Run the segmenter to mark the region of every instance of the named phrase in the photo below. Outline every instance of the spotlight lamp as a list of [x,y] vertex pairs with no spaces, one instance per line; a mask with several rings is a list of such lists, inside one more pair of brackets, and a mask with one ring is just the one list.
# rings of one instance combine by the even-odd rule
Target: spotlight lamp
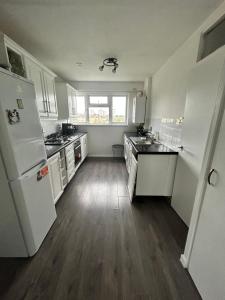
[[102,71],[103,71],[105,66],[108,67],[112,67],[112,72],[115,73],[116,73],[118,67],[119,67],[118,63],[118,59],[117,58],[109,57],[111,58],[106,58],[103,62],[103,63],[100,67],[99,65],[99,70]]

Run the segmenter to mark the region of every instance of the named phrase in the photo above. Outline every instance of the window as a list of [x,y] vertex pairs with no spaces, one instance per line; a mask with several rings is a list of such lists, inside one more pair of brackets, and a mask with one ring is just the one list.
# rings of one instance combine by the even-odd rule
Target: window
[[108,97],[104,96],[90,96],[89,98],[90,104],[108,104]]
[[109,124],[109,108],[107,107],[89,107],[89,123],[92,124]]
[[125,123],[126,121],[126,99],[128,99],[124,96],[113,96],[112,99],[112,122],[115,123]]
[[77,123],[85,123],[86,121],[86,108],[85,97],[83,96],[76,96],[75,101],[75,106],[73,108],[74,121]]
[[85,124],[96,125],[127,125],[127,99],[128,99],[126,95],[91,95],[85,94],[87,95],[80,95],[76,96],[75,115],[74,120],[76,124],[81,124],[81,123]]

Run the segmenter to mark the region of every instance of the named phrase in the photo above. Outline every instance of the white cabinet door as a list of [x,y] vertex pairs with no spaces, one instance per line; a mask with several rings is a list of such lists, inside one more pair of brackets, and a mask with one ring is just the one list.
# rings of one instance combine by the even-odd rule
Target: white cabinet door
[[67,181],[70,182],[70,181],[73,177],[75,174],[75,165],[74,148],[74,143],[72,143],[65,148],[66,157],[67,173]]
[[127,140],[128,140],[126,136],[124,136],[124,156],[125,160],[127,160],[128,152],[128,144]]
[[132,122],[135,123],[144,123],[145,121],[146,103],[146,97],[139,97],[135,96],[133,99],[133,107]]
[[56,97],[57,101],[58,113],[59,119],[65,119],[74,118],[75,114],[76,96],[76,90],[71,86],[65,82],[58,81],[57,80],[55,84],[56,88]]
[[67,98],[68,104],[69,114],[67,115],[72,116],[73,112],[73,92],[72,88],[68,85],[67,86]]
[[48,160],[48,164],[50,173],[50,178],[52,190],[53,198],[54,198],[54,202],[55,204],[61,195],[62,195],[63,191],[63,185],[61,176],[60,163],[60,153],[58,153],[52,157]]
[[87,134],[86,134],[82,136],[81,139],[81,151],[82,159],[83,161],[86,157],[88,152],[87,139]]
[[215,169],[208,178],[209,182],[206,188],[194,242],[190,260],[189,271],[201,295],[204,300],[220,300],[225,299],[225,219],[225,170],[224,166],[225,158],[225,113],[224,115],[220,129],[215,151],[212,159],[211,170]]
[[174,176],[176,167],[177,155],[167,154],[160,155],[154,154],[143,155],[139,154],[138,157],[138,167],[136,189],[136,196],[149,196],[147,195],[155,196],[171,196],[172,194],[174,180]]
[[130,173],[132,160],[132,145],[130,141],[128,139],[127,142],[127,154],[126,165],[128,173]]
[[46,97],[48,102],[48,116],[51,117],[57,118],[58,114],[57,109],[57,105],[55,89],[55,77],[50,74],[44,71],[43,74],[43,76],[44,80]]
[[76,92],[73,88],[72,90],[72,109],[70,113],[70,116],[73,117],[75,116],[75,112],[76,100]]
[[134,191],[136,181],[136,177],[137,169],[138,164],[134,156],[132,154],[131,157],[131,164],[129,176],[128,183],[128,188],[130,199],[132,202]]
[[32,61],[27,58],[25,58],[25,62],[26,66],[28,79],[32,80],[33,81],[36,95],[36,100],[39,113],[40,117],[48,117],[47,101],[43,79],[43,73],[41,68],[36,64]]

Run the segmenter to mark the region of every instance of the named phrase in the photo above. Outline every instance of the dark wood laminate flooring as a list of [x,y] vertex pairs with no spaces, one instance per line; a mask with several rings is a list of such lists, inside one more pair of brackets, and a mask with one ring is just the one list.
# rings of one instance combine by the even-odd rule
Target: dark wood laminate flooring
[[130,204],[126,187],[127,175],[124,162],[119,160],[105,159],[88,159],[81,167],[57,204],[57,219],[39,251],[33,258],[25,259],[0,259],[0,300],[7,300],[49,300],[79,299],[86,300],[130,300],[134,299],[147,300],[190,300],[201,299],[189,275],[182,267],[179,261],[180,255],[184,247],[187,231],[186,227],[166,202],[161,199],[150,199]]

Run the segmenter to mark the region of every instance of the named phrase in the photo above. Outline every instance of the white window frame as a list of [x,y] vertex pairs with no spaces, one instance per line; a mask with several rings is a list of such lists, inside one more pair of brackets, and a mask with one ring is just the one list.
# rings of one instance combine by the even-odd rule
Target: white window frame
[[[73,123],[77,125],[94,126],[128,126],[128,122],[129,114],[128,116],[129,108],[129,94],[127,93],[108,93],[98,92],[100,93],[95,92],[91,92],[83,93],[85,92],[81,93],[77,93],[77,96],[84,96],[85,98],[85,108],[86,122],[82,122],[78,123],[79,122],[75,122]],[[115,97],[126,97],[126,114],[125,119],[126,119],[124,123],[120,123],[112,122],[112,98]],[[89,108],[91,107],[108,107],[109,109],[109,123],[105,124],[95,124],[89,123]],[[92,96],[104,96],[108,98],[108,103],[106,104],[91,104],[90,101],[90,97]]]

